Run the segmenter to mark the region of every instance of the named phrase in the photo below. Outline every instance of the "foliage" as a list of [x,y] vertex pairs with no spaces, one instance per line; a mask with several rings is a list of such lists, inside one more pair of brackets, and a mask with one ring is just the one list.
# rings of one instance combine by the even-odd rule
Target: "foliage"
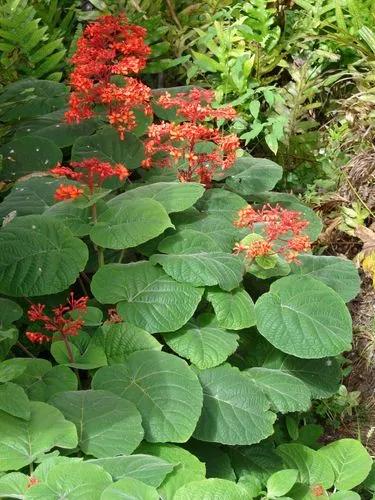
[[[272,191],[281,178],[282,168],[271,160],[252,157],[239,148],[237,138],[218,127],[218,122],[234,118],[233,108],[216,106],[211,91],[187,88],[154,92],[139,81],[139,72],[145,60],[142,32],[122,19],[105,18],[86,29],[81,43],[91,55],[98,51],[97,39],[116,46],[114,62],[104,49],[98,69],[87,56],[75,58],[75,92],[90,89],[90,101],[79,93],[80,102],[92,107],[75,110],[76,124],[63,121],[70,92],[62,83],[32,79],[7,85],[0,96],[0,119],[5,126],[1,151],[3,158],[0,245],[0,472],[0,497],[108,499],[120,496],[149,499],[282,498],[360,498],[354,490],[373,491],[369,476],[373,460],[359,441],[345,438],[323,446],[316,425],[298,425],[312,405],[337,393],[343,376],[338,356],[351,348],[352,328],[347,305],[359,292],[359,278],[353,263],[343,258],[312,255],[309,244],[318,238],[322,225],[316,214],[292,195]],[[128,86],[142,90],[141,102],[126,94]],[[122,39],[122,28],[130,31],[126,46]],[[70,93],[70,112],[76,104]],[[106,89],[108,102],[99,100]],[[108,68],[117,76],[108,79]]]

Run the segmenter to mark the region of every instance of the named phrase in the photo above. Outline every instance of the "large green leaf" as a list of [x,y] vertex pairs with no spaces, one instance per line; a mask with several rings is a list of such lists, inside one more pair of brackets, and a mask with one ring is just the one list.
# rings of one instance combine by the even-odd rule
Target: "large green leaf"
[[221,500],[225,499],[236,500],[245,500],[249,498],[245,489],[242,488],[234,482],[223,479],[213,478],[190,482],[175,492],[174,500],[195,500],[199,498],[199,500]]
[[202,233],[204,238],[210,238],[213,244],[215,244],[218,251],[231,252],[235,242],[239,240],[239,233],[230,220],[215,215],[199,213],[196,209],[192,208],[192,209],[174,215],[172,221],[180,232],[181,231],[186,229]]
[[24,372],[26,368],[26,365],[19,364],[14,362],[15,358],[7,360],[0,363],[0,383],[8,382],[13,380]]
[[285,469],[287,470],[282,470],[275,473],[267,480],[267,493],[271,498],[276,497],[280,497],[288,493],[294,485],[297,479],[298,475],[298,471],[295,469]]
[[3,384],[0,384],[0,410],[5,412],[9,414],[20,418],[26,420],[30,419],[30,403],[28,398],[25,392],[22,387],[11,382],[7,382]]
[[188,451],[178,446],[167,444],[154,444],[143,442],[139,449],[140,452],[155,456],[168,462],[175,464],[174,470],[166,476],[159,488],[160,495],[166,500],[172,500],[177,490],[183,485],[193,481],[205,478],[206,469],[204,464],[198,458]]
[[340,295],[345,302],[348,302],[356,297],[360,289],[360,278],[357,270],[355,266],[350,260],[333,256],[300,255],[299,259],[299,263],[292,264],[292,273],[310,276],[321,281],[334,290]]
[[258,479],[261,485],[266,483],[267,479],[275,472],[282,469],[282,462],[279,456],[275,453],[275,449],[272,443],[268,442],[265,442],[259,445],[235,447],[233,447],[228,450],[232,464],[237,476],[241,480],[245,480],[250,477]]
[[118,364],[125,362],[129,355],[137,351],[161,350],[162,346],[151,334],[129,323],[122,322],[120,323],[106,323],[95,332],[94,339],[98,344],[102,346],[107,358],[108,365]]
[[142,262],[127,264],[111,264],[101,267],[93,278],[91,285],[92,292],[97,300],[102,303],[119,303],[117,307],[120,314],[129,322],[151,333],[175,331],[180,328],[192,317],[197,306],[200,301],[203,291],[185,283],[178,283],[166,274],[161,268],[153,266],[150,262]]
[[213,215],[220,218],[224,217],[232,223],[236,217],[239,210],[247,206],[247,201],[240,196],[225,189],[211,189],[206,191],[203,197],[198,201],[197,208],[201,211]]
[[83,462],[81,463],[63,463],[52,468],[49,472],[45,480],[28,489],[25,499],[30,500],[59,500],[63,499],[76,500],[100,500],[102,493],[111,483],[111,476],[100,467],[93,464]]
[[270,160],[262,158],[245,157],[237,160],[233,168],[234,170],[228,170],[229,176],[226,181],[227,186],[240,194],[247,195],[254,193],[258,193],[272,190],[275,186],[282,176],[282,168],[274,162]]
[[101,496],[101,500],[112,500],[116,498],[122,498],[126,500],[159,500],[159,495],[157,491],[154,487],[148,485],[136,479],[132,478],[124,478],[107,487],[103,492]]
[[108,204],[111,207],[116,206],[124,200],[138,200],[144,198],[151,198],[163,205],[167,213],[180,212],[190,208],[203,194],[205,190],[201,184],[195,183],[163,182],[153,183],[155,184],[144,185],[127,191],[113,198]]
[[143,439],[143,429],[141,423],[141,417],[134,404],[110,392],[101,390],[87,390],[85,391],[68,391],[57,394],[50,399],[50,403],[57,407],[65,417],[76,425],[78,434],[79,448],[86,454],[99,458],[132,453]]
[[114,163],[122,163],[129,169],[134,169],[140,166],[141,162],[144,158],[144,151],[143,144],[136,136],[131,133],[127,133],[122,141],[117,131],[111,127],[107,127],[93,135],[81,137],[76,140],[72,149],[72,160],[76,161],[80,161],[86,158],[94,157],[107,162]]
[[32,172],[49,170],[62,160],[62,152],[54,143],[47,139],[40,137],[23,137],[25,138],[15,139],[0,148],[0,154],[3,158],[3,168],[0,173],[0,179],[5,180],[13,181]]
[[265,396],[248,377],[235,368],[228,365],[224,365],[219,367],[208,369],[199,373],[199,378],[203,388],[204,402],[201,416],[194,434],[195,438],[205,441],[234,445],[244,444],[248,445],[259,442],[273,433],[273,425],[276,415],[269,411],[269,404]]
[[32,79],[23,79],[12,83],[3,88],[0,96],[1,114],[2,121],[17,121],[21,119],[42,115],[56,110],[62,108],[66,105],[66,100],[69,93],[68,89],[64,84],[52,81]]
[[105,458],[90,460],[89,462],[98,465],[108,472],[112,477],[114,481],[116,481],[125,477],[131,477],[151,486],[158,487],[163,481],[167,474],[169,474],[174,468],[174,464],[167,460],[147,454],[134,454],[127,456],[121,456]]
[[[63,122],[58,122],[56,118],[57,123],[49,124],[43,124],[35,130],[35,126],[29,133],[27,132],[28,128],[27,124],[24,125],[23,130],[23,135],[42,137],[51,141],[59,147],[62,148],[72,145],[77,138],[90,135],[97,129],[97,123],[93,120],[86,120],[80,123],[75,123],[71,124]],[[17,132],[17,137],[19,137],[21,133]]]
[[[75,236],[82,237],[88,235],[92,226],[92,213],[90,207],[82,208],[71,202],[64,201],[56,203],[50,207],[44,212],[46,216],[58,218],[64,225],[70,229]],[[96,205],[97,212],[101,210],[98,208],[103,206],[100,202],[104,204],[105,210],[106,208],[105,203],[100,200]]]
[[272,284],[269,292],[262,295],[256,303],[255,307],[257,326],[258,330],[269,342],[282,351],[301,358],[319,358],[336,355],[350,348],[350,344],[352,337],[351,317],[341,297],[329,287],[316,279],[306,276],[289,276],[280,279]]
[[176,332],[165,334],[164,338],[168,346],[179,355],[189,360],[200,369],[210,368],[218,365],[224,362],[237,348],[237,335],[218,326],[213,315],[203,315],[198,318],[190,320],[184,327]]
[[88,249],[82,241],[74,237],[69,229],[56,220],[39,215],[16,218],[16,219],[1,229],[0,236],[0,292],[12,296],[38,296],[56,293],[64,290],[75,281],[79,274],[85,267],[88,257]]
[[25,389],[26,393],[31,400],[40,401],[46,401],[56,393],[68,390],[76,390],[78,385],[77,377],[74,372],[67,367],[63,366],[56,366],[52,367],[50,363],[42,359],[35,359],[18,358],[8,361],[14,361],[21,366],[24,365],[24,372],[13,381],[20,385]]
[[23,499],[28,486],[29,481],[29,477],[25,474],[18,472],[13,472],[0,477],[0,498],[16,498]]
[[255,323],[255,317],[254,304],[250,296],[244,289],[240,288],[235,289],[229,292],[223,291],[217,288],[207,291],[207,300],[211,302],[218,322],[221,327],[234,330],[239,330],[253,326]]
[[196,375],[183,360],[170,354],[156,351],[140,352],[130,354],[125,364],[101,368],[95,375],[93,379],[93,388],[109,390],[134,403],[137,407],[142,416],[142,423],[145,430],[145,438],[152,442],[185,442],[191,437],[200,414],[202,403],[202,392]]
[[118,249],[122,249],[136,246],[156,237],[162,233],[169,227],[173,227],[167,213],[162,205],[156,201],[148,198],[143,199],[129,200],[125,199],[113,206],[111,206],[99,216],[98,220],[90,232],[90,237],[94,243],[105,248]]
[[[17,181],[8,195],[0,205],[0,217],[5,217],[10,214],[14,213],[18,216],[41,214],[55,203],[54,195],[57,188],[62,184],[70,183],[66,178],[55,179],[49,176],[37,176],[22,180]],[[64,205],[68,205],[64,201]]]
[[299,379],[288,373],[275,369],[264,368],[258,367],[244,371],[266,396],[269,400],[272,408],[278,412],[285,413],[299,411],[305,411],[311,406],[311,394],[307,386]]
[[199,232],[188,230],[183,230],[175,235],[165,238],[159,245],[158,250],[168,255],[159,254],[151,256],[150,261],[161,265],[166,273],[178,281],[192,284],[194,286],[210,286],[217,285],[221,288],[228,291],[237,287],[241,281],[244,270],[243,260],[238,256],[228,253],[221,252],[217,250],[217,246],[213,243],[210,237]]
[[330,462],[316,451],[309,448],[303,445],[294,443],[289,443],[278,446],[277,452],[287,467],[299,470],[298,481],[310,485],[322,484],[327,489],[333,485],[334,479],[334,474]]
[[65,420],[61,412],[52,406],[41,402],[30,402],[31,415],[30,420],[26,421],[0,411],[0,425],[1,429],[0,438],[0,471],[17,470],[31,463],[40,455],[55,447],[68,448],[74,448],[77,444],[77,433],[74,424]]
[[318,450],[318,454],[328,460],[332,467],[335,475],[334,486],[340,490],[349,490],[361,484],[367,478],[372,466],[372,460],[370,455],[360,441],[353,439],[341,439],[327,445]]
[[21,318],[23,314],[22,308],[15,302],[5,298],[0,298],[0,329],[8,327],[15,321]]

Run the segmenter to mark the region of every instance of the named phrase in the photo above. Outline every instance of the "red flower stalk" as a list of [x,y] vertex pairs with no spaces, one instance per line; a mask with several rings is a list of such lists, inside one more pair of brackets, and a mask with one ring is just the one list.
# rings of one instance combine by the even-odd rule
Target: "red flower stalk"
[[252,259],[258,256],[262,256],[276,254],[283,256],[288,262],[296,261],[299,254],[311,250],[311,243],[309,237],[301,233],[308,226],[309,222],[301,218],[301,212],[293,211],[281,208],[278,204],[275,208],[267,205],[258,210],[249,205],[249,206],[239,211],[238,218],[233,224],[240,228],[244,228],[253,229],[255,224],[263,224],[262,228],[264,240],[257,240],[252,242],[248,245],[241,244],[236,244],[234,248],[234,253],[238,254],[244,252],[247,258]]
[[[63,176],[80,182],[88,186],[90,194],[93,194],[95,187],[100,187],[106,178],[113,176],[117,176],[122,181],[128,178],[130,173],[126,167],[119,163],[112,166],[110,163],[101,161],[95,158],[90,158],[77,162],[70,162],[70,166],[62,166],[59,164],[49,171],[52,175]],[[71,185],[61,185],[57,190],[54,197],[59,200],[76,198],[84,193],[83,189],[79,189],[75,186]]]
[[[69,336],[76,336],[85,323],[81,315],[76,320],[66,315],[68,312],[79,311],[83,314],[87,309],[88,296],[85,296],[75,300],[74,295],[72,291],[66,304],[59,305],[58,307],[52,309],[52,314],[48,314],[45,312],[46,306],[42,304],[35,304],[31,305],[28,311],[28,317],[31,322],[41,322],[44,330],[50,334],[59,334],[63,339]],[[26,335],[31,342],[40,343],[51,341],[51,336],[38,332],[33,332],[27,331]]]
[[[145,67],[147,58],[151,51],[145,42],[146,30],[139,26],[129,24],[125,15],[115,16],[104,16],[87,26],[77,44],[77,49],[71,61],[75,66],[70,78],[70,83],[72,90],[69,103],[69,109],[65,116],[69,123],[82,121],[94,116],[94,109],[96,105],[104,105],[107,109],[108,120],[117,128],[122,139],[127,131],[134,129],[135,123],[134,108],[140,107],[147,113],[152,114],[150,103],[151,90],[139,81],[128,76],[137,74]],[[115,84],[112,78],[117,75],[122,77],[121,85]]]
[[[236,151],[239,146],[239,139],[234,135],[222,135],[218,129],[211,129],[204,125],[186,122],[178,124],[162,122],[161,124],[154,124],[149,127],[148,138],[145,143],[146,160],[142,164],[143,168],[150,168],[153,164],[161,168],[166,167],[173,167],[175,163],[182,165],[177,176],[181,182],[199,181],[209,187],[212,181],[213,176],[217,169],[227,169],[231,167],[236,159]],[[196,145],[203,141],[210,142],[212,147],[209,152],[201,153],[196,151]]]

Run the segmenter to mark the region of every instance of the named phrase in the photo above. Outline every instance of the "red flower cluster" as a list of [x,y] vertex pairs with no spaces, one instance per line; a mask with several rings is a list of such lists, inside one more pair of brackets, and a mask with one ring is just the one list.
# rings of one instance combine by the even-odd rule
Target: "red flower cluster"
[[234,252],[237,254],[244,252],[248,258],[252,259],[259,256],[263,256],[279,254],[285,258],[288,262],[296,261],[299,253],[306,252],[311,249],[311,243],[309,237],[301,233],[310,223],[306,220],[302,220],[300,212],[284,209],[278,205],[274,207],[267,205],[258,210],[249,205],[249,206],[239,211],[239,217],[234,223],[236,227],[253,229],[254,225],[258,223],[263,224],[264,240],[258,240],[254,241],[248,245],[237,243],[234,248]]
[[[142,108],[147,113],[151,113],[150,99],[151,89],[138,80],[127,75],[137,74],[145,67],[147,58],[150,53],[150,49],[145,42],[146,30],[139,26],[129,24],[125,16],[121,15],[117,17],[111,16],[104,16],[87,26],[77,44],[77,50],[71,61],[75,66],[70,78],[70,84],[73,90],[70,97],[69,108],[65,116],[68,123],[77,122],[93,117],[95,105],[104,105],[107,109],[107,114],[109,122],[116,127],[122,140],[126,131],[132,130],[136,126],[134,108]],[[121,84],[115,83],[112,78],[117,75],[122,77]]]
[[[210,105],[215,95],[210,90],[194,89],[188,93],[180,93],[173,97],[168,93],[158,99],[158,103],[165,108],[177,107],[177,113],[187,121],[178,124],[165,122],[149,126],[148,137],[145,144],[146,160],[142,163],[143,168],[150,168],[154,165],[161,167],[172,167],[176,164],[180,167],[178,175],[180,181],[188,182],[197,180],[209,187],[216,169],[226,169],[232,166],[236,158],[236,151],[239,147],[239,139],[233,134],[224,135],[216,128],[212,128],[197,122],[209,119],[216,119],[220,118],[231,119],[235,117],[235,111],[229,107],[215,109]],[[207,152],[199,152],[199,143],[211,143]]]
[[[72,336],[76,336],[78,332],[84,325],[84,321],[80,315],[77,320],[70,317],[66,317],[66,313],[74,311],[80,311],[82,315],[87,309],[88,296],[81,297],[77,301],[74,297],[74,293],[72,292],[66,305],[61,305],[52,309],[52,315],[46,314],[45,310],[46,306],[42,304],[33,304],[28,311],[28,317],[31,322],[41,322],[44,330],[50,334],[58,334],[62,337]],[[27,331],[26,335],[29,340],[34,343],[40,343],[51,341],[51,336],[38,332]]]
[[[59,164],[49,171],[52,175],[64,176],[70,179],[78,181],[88,186],[90,194],[93,194],[95,187],[100,187],[106,178],[113,176],[117,176],[122,181],[128,178],[130,173],[126,167],[119,163],[113,166],[107,162],[103,162],[95,158],[90,158],[77,162],[70,162],[70,166],[63,166]],[[60,185],[55,194],[55,199],[60,200],[73,199],[84,194],[84,190],[72,185]]]
[[229,106],[218,108],[213,108],[212,103],[215,97],[214,91],[206,89],[196,88],[184,93],[179,93],[174,96],[171,95],[167,92],[158,99],[158,104],[167,109],[176,107],[176,112],[185,120],[194,123],[208,119],[210,120],[215,119],[234,119],[236,115],[235,109]]

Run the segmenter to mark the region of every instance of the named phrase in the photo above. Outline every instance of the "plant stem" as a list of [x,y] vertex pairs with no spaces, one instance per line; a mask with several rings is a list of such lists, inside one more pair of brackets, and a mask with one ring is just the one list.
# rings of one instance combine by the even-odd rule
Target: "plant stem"
[[33,474],[34,470],[33,463],[30,463],[29,466],[29,475],[31,476]]
[[[97,253],[98,257],[98,266],[101,267],[105,264],[104,257],[104,251],[102,247],[94,245],[94,247]],[[91,205],[92,219],[95,225],[97,222],[97,211],[96,204]]]
[[20,341],[17,341],[16,345],[28,356],[32,358],[36,358],[35,357]]
[[67,351],[68,358],[70,363],[74,363],[75,362],[74,357],[70,344],[65,335],[62,335],[63,340]]

